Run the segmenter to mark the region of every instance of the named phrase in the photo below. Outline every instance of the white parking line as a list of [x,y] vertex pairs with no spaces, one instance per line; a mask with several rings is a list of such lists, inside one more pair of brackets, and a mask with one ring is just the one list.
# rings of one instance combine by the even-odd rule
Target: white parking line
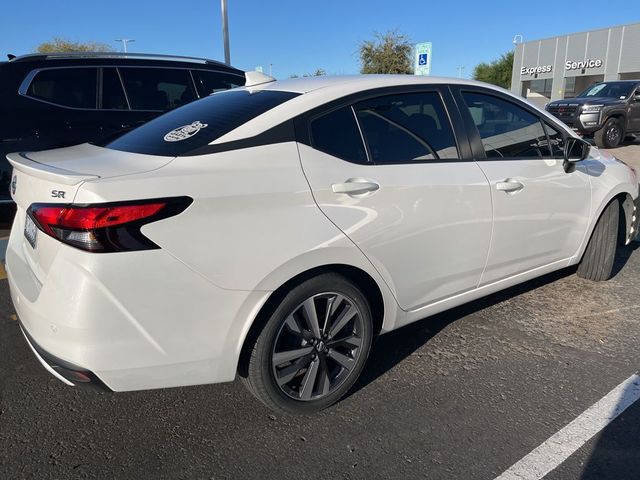
[[605,427],[636,401],[640,398],[640,378],[639,374],[634,374],[615,388],[604,397],[559,431],[499,476],[495,480],[539,480],[557,467],[601,430]]

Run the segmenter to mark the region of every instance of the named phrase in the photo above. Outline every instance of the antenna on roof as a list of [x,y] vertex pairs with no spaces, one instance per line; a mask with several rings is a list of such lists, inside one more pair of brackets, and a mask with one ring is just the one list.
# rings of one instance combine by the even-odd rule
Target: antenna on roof
[[7,54],[7,56],[9,60],[14,60],[12,59],[16,58],[16,55],[11,54]]
[[246,71],[245,74],[246,81],[244,86],[249,87],[267,83],[274,82],[275,78],[258,71]]

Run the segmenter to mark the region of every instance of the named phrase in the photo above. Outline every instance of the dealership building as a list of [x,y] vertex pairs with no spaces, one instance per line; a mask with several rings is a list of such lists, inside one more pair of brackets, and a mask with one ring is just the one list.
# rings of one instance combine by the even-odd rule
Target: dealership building
[[552,100],[574,97],[594,82],[631,79],[640,79],[640,23],[633,24],[571,34],[544,39],[524,42],[516,44],[511,88],[512,92],[527,98],[535,104],[542,105]]

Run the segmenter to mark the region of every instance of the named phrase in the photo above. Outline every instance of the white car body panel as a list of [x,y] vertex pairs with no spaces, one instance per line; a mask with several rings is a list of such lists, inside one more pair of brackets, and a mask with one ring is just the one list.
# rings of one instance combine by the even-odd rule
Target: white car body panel
[[[568,260],[574,255],[586,231],[591,205],[590,177],[582,164],[573,173],[567,174],[564,170],[562,160],[488,160],[480,162],[480,166],[490,183],[493,206],[493,227],[490,251],[481,284],[486,285],[535,268],[562,260]],[[509,179],[518,182],[523,186],[521,190],[512,192],[499,191],[496,185]]]
[[[441,162],[393,165],[359,165],[350,163],[301,144],[300,153],[305,174],[310,182],[314,197],[321,209],[364,253],[387,280],[404,310],[412,310],[447,297],[471,290],[478,286],[485,264],[491,236],[491,197],[486,179],[476,162]],[[380,185],[379,190],[361,195],[334,193],[332,186],[351,178],[367,178]],[[466,252],[462,256],[455,252]],[[442,198],[450,199],[443,203]]]
[[[109,388],[119,391],[230,381],[234,378],[246,336],[272,293],[300,274],[321,268],[349,267],[369,277],[379,289],[383,303],[381,333],[580,261],[601,210],[618,194],[638,198],[638,180],[630,168],[595,149],[574,173],[564,173],[561,161],[478,162],[470,161],[377,166],[352,164],[320,152],[302,143],[288,141],[178,158],[136,154],[87,145],[27,155],[28,159],[12,154],[17,187],[13,196],[18,206],[6,258],[11,296],[24,329],[47,353],[94,372]],[[62,243],[40,231],[35,250],[23,235],[28,206],[37,202],[88,204],[189,195],[194,202],[181,214],[142,226],[141,232],[161,248],[152,250],[98,254],[86,252]],[[459,80],[404,76],[369,76],[291,80],[262,84],[252,88],[307,92],[258,116],[212,142],[216,145],[251,138],[319,105],[366,89],[403,85],[476,83]],[[333,192],[332,185],[356,177],[375,180],[381,188],[370,194],[352,196]],[[526,187],[514,195],[495,190],[495,183],[508,178],[520,178]],[[65,198],[51,197],[51,191],[65,190]],[[551,196],[544,185],[552,184]]]

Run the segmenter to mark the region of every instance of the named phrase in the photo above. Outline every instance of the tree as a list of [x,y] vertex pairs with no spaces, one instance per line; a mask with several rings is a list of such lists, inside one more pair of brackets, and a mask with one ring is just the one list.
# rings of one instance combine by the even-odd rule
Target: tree
[[509,88],[511,83],[514,55],[513,51],[501,55],[498,59],[488,63],[483,62],[477,65],[473,71],[473,79],[493,84],[505,88]]
[[[318,68],[312,73],[306,73],[302,75],[302,77],[323,76],[327,75],[327,72],[322,68]],[[292,74],[291,73],[290,78],[299,78],[299,74]]]
[[57,37],[48,42],[45,42],[39,45],[36,50],[39,53],[73,52],[109,52],[114,50],[110,46],[103,43],[95,42],[75,42],[59,37]]
[[407,36],[395,30],[383,34],[375,32],[375,39],[361,42],[359,49],[359,54],[361,65],[361,73],[366,74],[413,74],[412,53],[413,47]]

